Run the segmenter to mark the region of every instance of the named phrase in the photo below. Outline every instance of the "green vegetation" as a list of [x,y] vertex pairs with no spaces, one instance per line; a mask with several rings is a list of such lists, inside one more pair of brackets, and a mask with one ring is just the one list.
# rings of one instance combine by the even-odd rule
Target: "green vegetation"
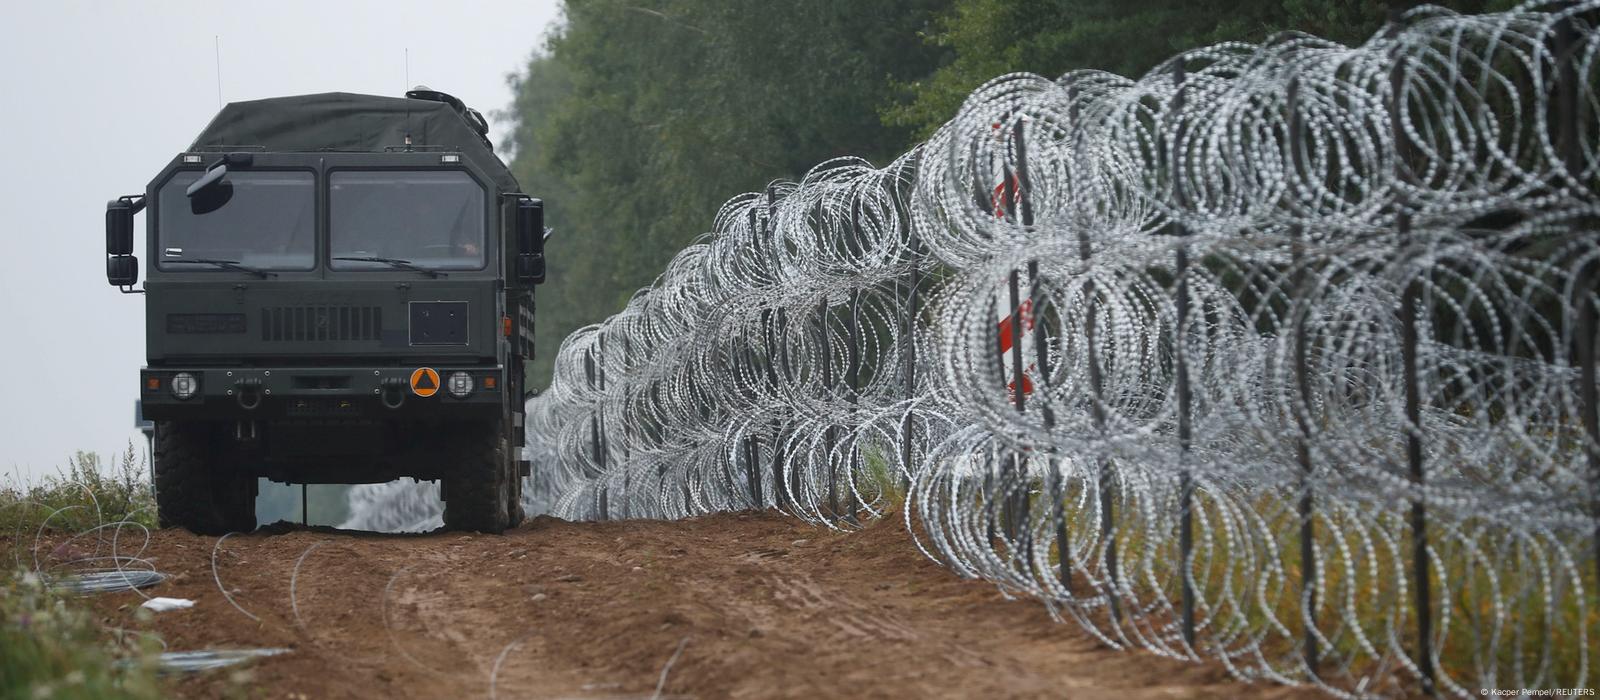
[[[1181,51],[1228,41],[1260,42],[1278,31],[1295,30],[1349,44],[1364,41],[1383,25],[1389,3],[1373,0],[1334,2],[1314,0],[1244,0],[1240,2],[1145,0],[954,0],[928,40],[951,51],[956,58],[930,75],[905,86],[914,98],[885,112],[886,123],[913,127],[924,137],[954,115],[967,94],[987,80],[1006,73],[1025,71],[1053,77],[1078,69],[1103,70],[1136,78]],[[1494,0],[1470,0],[1442,3],[1475,13]]]
[[550,201],[552,275],[539,294],[539,342],[530,385],[545,386],[558,343],[570,332],[620,310],[634,291],[651,283],[671,257],[710,227],[717,208],[732,196],[761,188],[775,178],[796,178],[823,159],[852,154],[885,164],[913,142],[911,128],[883,124],[877,114],[896,100],[895,86],[929,73],[946,57],[946,49],[924,43],[920,36],[948,6],[947,0],[819,1],[796,3],[724,2],[713,0],[568,0],[563,24],[514,82],[513,169],[526,191]]
[[36,483],[24,484],[20,480],[0,486],[0,534],[15,536],[19,531],[29,535],[48,523],[48,530],[75,533],[84,531],[102,524],[124,521],[152,528],[156,527],[156,511],[147,464],[130,442],[126,451],[114,455],[108,465],[97,453],[79,451],[68,460],[65,469]]
[[[162,645],[152,633],[103,628],[86,607],[52,592],[35,573],[5,569],[0,570],[0,698],[157,698],[166,696],[157,680],[155,664]],[[79,451],[58,474],[29,485],[16,481],[0,487],[0,538],[8,543],[3,552],[8,567],[28,559],[22,555],[40,532],[52,543],[61,538],[88,532],[103,524],[123,522],[154,528],[156,516],[147,467],[132,445],[106,462],[98,454]]]
[[862,452],[862,469],[855,474],[855,487],[874,509],[885,512],[897,512],[904,507],[907,487],[897,466],[893,463],[889,446],[880,444],[869,444]]
[[[108,464],[96,453],[80,452],[68,459],[65,468],[37,483],[24,485],[18,480],[0,487],[0,533],[15,535],[19,532],[32,533],[48,518],[52,531],[81,532],[98,524],[125,521],[151,528],[158,526],[148,466],[131,443],[125,452],[116,453]],[[259,523],[265,525],[280,521],[298,523],[301,519],[301,490],[299,484],[284,484],[261,479],[256,505]],[[348,485],[310,485],[309,490],[309,519],[312,524],[337,526],[349,518]]]
[[[1437,575],[1433,576],[1435,631],[1439,631],[1442,611],[1451,621],[1437,649],[1442,671],[1468,685],[1491,670],[1502,679],[1546,667],[1545,686],[1577,683],[1577,670],[1600,663],[1600,649],[1589,640],[1600,619],[1600,585],[1591,562],[1581,559],[1593,542],[1577,536],[1505,536],[1496,522],[1435,522],[1430,523],[1429,546]],[[1211,644],[1231,631],[1259,641],[1266,658],[1283,670],[1296,668],[1306,630],[1301,614],[1304,567],[1299,548],[1300,522],[1291,499],[1266,491],[1224,508],[1202,489],[1195,510],[1197,539],[1193,557],[1201,619],[1212,631],[1201,640]],[[1326,681],[1337,687],[1379,670],[1382,662],[1365,652],[1348,623],[1357,619],[1369,640],[1384,640],[1392,623],[1406,650],[1417,649],[1413,592],[1407,591],[1413,564],[1409,524],[1399,516],[1349,511],[1319,513],[1314,534],[1320,565],[1319,627],[1333,642],[1320,649]],[[1153,538],[1137,512],[1120,506],[1116,514],[1121,584],[1141,601],[1153,600],[1157,592],[1168,601],[1181,601],[1180,552],[1170,531]],[[1068,520],[1068,538],[1077,547],[1100,546],[1100,523],[1082,515]],[[1077,550],[1074,558],[1098,574],[1104,571],[1100,554]],[[1091,498],[1082,482],[1071,482],[1062,497],[1068,504]],[[1044,575],[1055,576],[1059,566],[1059,548],[1051,547]],[[1402,692],[1414,684],[1402,675],[1380,680]],[[1042,494],[1031,502],[1036,522],[1050,505]],[[1155,613],[1145,621],[1177,626],[1177,620]],[[1076,595],[1095,595],[1075,573]],[[1241,504],[1259,520],[1239,520]],[[1539,585],[1507,585],[1520,579],[1538,579]],[[1156,508],[1176,511],[1176,503],[1163,502]],[[1097,624],[1110,626],[1106,616],[1096,615]],[[1535,575],[1548,565],[1552,578]],[[1348,660],[1354,667],[1337,671]],[[1497,629],[1497,638],[1482,632]]]
[[101,628],[90,612],[55,595],[34,574],[22,573],[0,579],[0,698],[90,699],[95,698],[166,698],[155,671],[162,644],[153,634],[126,630]]

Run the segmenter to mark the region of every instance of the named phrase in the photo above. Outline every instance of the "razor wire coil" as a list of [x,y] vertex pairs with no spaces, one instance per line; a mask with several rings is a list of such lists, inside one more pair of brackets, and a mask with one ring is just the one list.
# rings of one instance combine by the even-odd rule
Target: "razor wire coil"
[[551,387],[527,406],[528,453],[537,467],[525,499],[565,519],[680,518],[722,510],[772,507],[839,529],[891,511],[903,491],[903,516],[923,552],[959,572],[1040,600],[1108,645],[1221,663],[1239,678],[1314,685],[1336,696],[1401,695],[1417,687],[1463,697],[1494,687],[1584,687],[1594,680],[1600,439],[1595,422],[1595,317],[1600,305],[1600,2],[1529,2],[1509,12],[1472,16],[1421,7],[1358,47],[1287,33],[1260,45],[1228,43],[1184,53],[1136,80],[1099,72],[1000,76],[971,93],[958,115],[920,146],[882,168],[849,157],[823,162],[802,178],[729,200],[711,227],[615,316],[572,333],[560,346]]

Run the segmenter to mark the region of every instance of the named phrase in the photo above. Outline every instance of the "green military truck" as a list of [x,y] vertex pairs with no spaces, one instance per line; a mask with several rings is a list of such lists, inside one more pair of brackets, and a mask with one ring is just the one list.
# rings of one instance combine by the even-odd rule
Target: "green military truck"
[[[452,96],[418,87],[402,98],[330,93],[232,103],[221,110],[188,150],[175,156],[139,194],[119,197],[106,208],[107,277],[121,291],[145,295],[147,360],[138,382],[144,413],[154,424],[154,479],[160,522],[210,534],[254,529],[257,477],[290,483],[333,484],[381,483],[403,477],[440,481],[446,527],[497,533],[521,521],[523,368],[533,352],[534,289],[545,277],[543,203],[525,194],[489,144],[484,118]],[[140,285],[132,217],[145,211],[147,281]]]

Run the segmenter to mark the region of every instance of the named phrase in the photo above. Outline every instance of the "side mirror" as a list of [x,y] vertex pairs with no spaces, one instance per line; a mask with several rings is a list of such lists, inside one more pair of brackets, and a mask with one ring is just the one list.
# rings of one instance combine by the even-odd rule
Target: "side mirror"
[[516,214],[516,226],[517,252],[521,254],[543,254],[544,213],[542,200],[528,198],[518,199]]
[[118,255],[107,258],[106,266],[107,279],[111,285],[121,287],[131,287],[137,283],[139,274],[138,259],[131,255]]
[[516,276],[519,280],[532,284],[542,284],[545,280],[545,260],[542,254],[519,254],[516,259]]
[[135,212],[134,202],[125,198],[108,202],[106,210],[106,255],[111,256],[131,255],[133,251],[133,216]]
[[138,259],[133,256],[133,216],[144,209],[145,201],[143,197],[132,195],[108,202],[106,212],[106,270],[108,282],[113,286],[130,287],[138,282]]
[[230,167],[237,169],[247,169],[253,165],[253,153],[229,153],[210,166],[204,175],[187,187],[185,193],[190,202],[191,211],[196,215],[208,214],[219,209],[228,203],[233,195],[233,185],[225,179]]
[[227,163],[219,163],[206,172],[202,177],[189,185],[186,192],[192,214],[197,215],[209,214],[221,208],[229,202],[233,195],[232,183],[224,179],[228,171]]
[[514,274],[519,282],[536,285],[545,282],[546,269],[544,255],[544,216],[543,203],[540,199],[524,198],[517,201],[515,225],[516,240],[517,244]]
[[223,161],[213,165],[203,176],[188,186],[185,191],[186,197],[193,198],[200,193],[222,181],[228,172],[227,163]]

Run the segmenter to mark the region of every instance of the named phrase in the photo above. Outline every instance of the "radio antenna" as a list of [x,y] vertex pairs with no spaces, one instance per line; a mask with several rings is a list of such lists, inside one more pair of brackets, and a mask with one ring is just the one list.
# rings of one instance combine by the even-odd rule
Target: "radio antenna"
[[407,99],[406,116],[406,131],[404,135],[404,143],[408,153],[411,149],[412,144],[411,129],[411,112],[408,94],[410,90],[409,69],[409,47],[404,47],[405,85],[401,93],[402,97]]
[[214,35],[214,51],[218,108],[222,109],[222,86],[220,74],[220,39],[218,35]]

